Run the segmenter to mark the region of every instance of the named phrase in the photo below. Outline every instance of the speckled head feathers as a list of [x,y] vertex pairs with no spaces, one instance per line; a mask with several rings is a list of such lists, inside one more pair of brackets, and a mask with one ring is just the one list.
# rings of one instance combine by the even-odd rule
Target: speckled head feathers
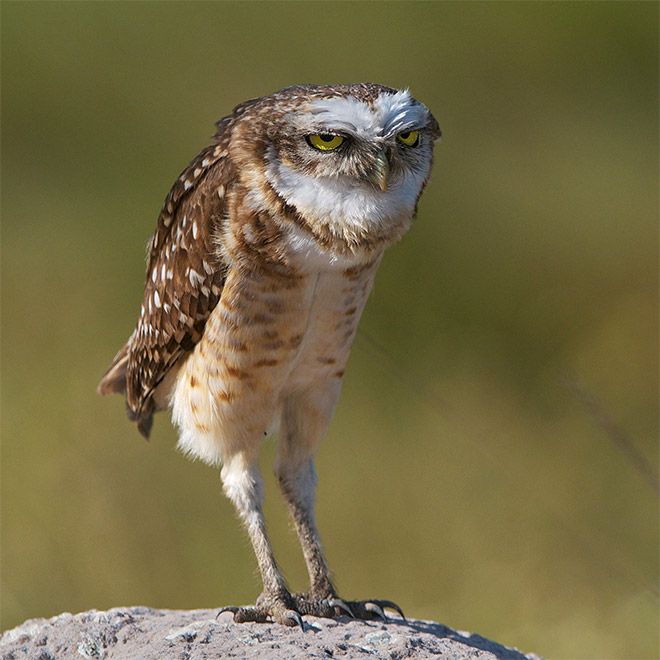
[[[272,210],[276,199],[295,212],[311,234],[337,237],[337,250],[347,246],[352,249],[378,236],[388,243],[398,239],[407,228],[431,169],[434,142],[440,135],[438,124],[429,110],[406,90],[398,90],[372,83],[361,83],[352,85],[314,85],[290,87],[268,96],[246,102],[235,109],[230,151],[244,184],[251,190],[249,202],[256,211]],[[319,136],[328,144],[337,144],[336,148],[316,148],[310,139]]]

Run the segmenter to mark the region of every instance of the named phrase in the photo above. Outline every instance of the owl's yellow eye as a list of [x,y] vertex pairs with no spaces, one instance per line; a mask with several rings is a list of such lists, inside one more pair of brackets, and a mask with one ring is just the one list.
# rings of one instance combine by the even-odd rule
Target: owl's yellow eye
[[409,131],[403,131],[397,135],[397,140],[401,143],[407,146],[412,147],[417,146],[419,139],[419,131],[415,130],[411,130]]
[[332,151],[337,149],[345,141],[344,137],[338,135],[321,133],[322,134],[313,134],[306,137],[308,144],[317,149],[323,151]]

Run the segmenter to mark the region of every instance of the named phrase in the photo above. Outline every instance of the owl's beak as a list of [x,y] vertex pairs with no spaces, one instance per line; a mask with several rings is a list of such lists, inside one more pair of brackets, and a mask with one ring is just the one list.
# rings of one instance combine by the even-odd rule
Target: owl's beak
[[377,154],[373,164],[373,167],[368,176],[368,180],[383,192],[387,191],[390,168],[389,160],[384,150],[380,150]]

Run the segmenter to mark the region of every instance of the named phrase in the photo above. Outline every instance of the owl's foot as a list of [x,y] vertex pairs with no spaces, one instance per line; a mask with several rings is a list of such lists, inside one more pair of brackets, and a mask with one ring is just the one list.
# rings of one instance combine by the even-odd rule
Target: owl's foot
[[389,621],[384,610],[389,609],[396,611],[402,618],[405,622],[405,616],[401,608],[395,603],[388,600],[374,599],[359,601],[346,601],[356,619],[380,619],[384,621]]
[[262,593],[259,597],[255,606],[247,606],[241,607],[231,606],[223,607],[216,616],[216,620],[224,612],[232,612],[234,623],[256,622],[261,623],[271,621],[291,627],[298,626],[304,631],[303,619],[296,608],[292,598],[288,593],[274,596]]
[[324,598],[313,598],[306,594],[297,594],[293,596],[297,609],[301,614],[327,618],[333,618],[344,615],[363,620],[377,619],[388,620],[384,610],[389,609],[396,610],[405,621],[405,616],[399,606],[391,601],[373,599],[361,601],[345,601],[335,596]]
[[355,619],[366,620],[380,619],[388,622],[384,609],[393,609],[405,620],[403,612],[399,606],[390,600],[373,599],[361,601],[345,601],[335,596],[330,596],[326,598],[317,598],[304,594],[269,596],[263,593],[257,600],[256,606],[229,606],[221,608],[215,618],[226,612],[231,612],[235,623],[255,622],[262,623],[271,621],[288,626],[299,626],[304,631],[304,624],[301,615],[306,615],[325,618],[336,618],[340,616],[348,616]]
[[344,615],[355,618],[353,613],[349,606],[341,599],[336,597],[320,598],[316,598],[312,597],[307,594],[295,594],[293,597],[299,612],[304,615],[327,618],[334,618],[338,616]]

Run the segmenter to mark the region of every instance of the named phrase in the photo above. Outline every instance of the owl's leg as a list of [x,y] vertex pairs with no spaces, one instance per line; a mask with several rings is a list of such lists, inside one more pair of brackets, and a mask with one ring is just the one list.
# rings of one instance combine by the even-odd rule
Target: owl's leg
[[330,572],[325,559],[315,520],[314,506],[316,479],[315,469],[311,458],[307,458],[301,465],[293,465],[289,462],[278,461],[276,472],[282,492],[288,505],[290,514],[300,541],[310,580],[310,597],[318,599],[329,599],[337,597],[330,576]]
[[301,544],[310,579],[310,591],[305,594],[293,594],[297,610],[302,614],[325,617],[333,617],[345,614],[355,618],[364,619],[380,618],[386,621],[385,608],[395,609],[403,618],[403,613],[397,604],[387,600],[345,601],[338,597],[330,576],[330,572],[323,552],[314,514],[314,497],[316,478],[313,462],[310,457],[304,464],[295,468],[289,463],[278,462],[277,475]]
[[327,427],[338,393],[338,387],[336,391],[320,390],[289,398],[284,404],[276,466],[276,474],[299,538],[310,579],[310,589],[308,593],[294,595],[298,611],[302,614],[326,617],[332,617],[346,614],[360,619],[385,618],[384,608],[396,609],[403,618],[403,612],[394,602],[384,600],[346,601],[339,598],[331,579],[330,572],[323,551],[315,519],[315,493],[317,480],[313,462],[314,452]]
[[256,464],[256,456],[248,458],[245,453],[239,453],[224,461],[221,473],[224,492],[233,503],[249,535],[256,557],[263,584],[263,591],[254,607],[225,607],[217,615],[229,610],[233,613],[235,622],[266,622],[269,618],[279,623],[290,626],[303,625],[302,620],[275,559],[267,533],[262,509],[263,493],[262,481]]
[[310,579],[310,596],[322,599],[334,598],[336,594],[323,552],[315,518],[315,496],[317,479],[313,461],[315,451],[326,430],[339,394],[339,382],[332,388],[311,388],[288,396],[283,403],[275,468],[275,472],[301,544]]

